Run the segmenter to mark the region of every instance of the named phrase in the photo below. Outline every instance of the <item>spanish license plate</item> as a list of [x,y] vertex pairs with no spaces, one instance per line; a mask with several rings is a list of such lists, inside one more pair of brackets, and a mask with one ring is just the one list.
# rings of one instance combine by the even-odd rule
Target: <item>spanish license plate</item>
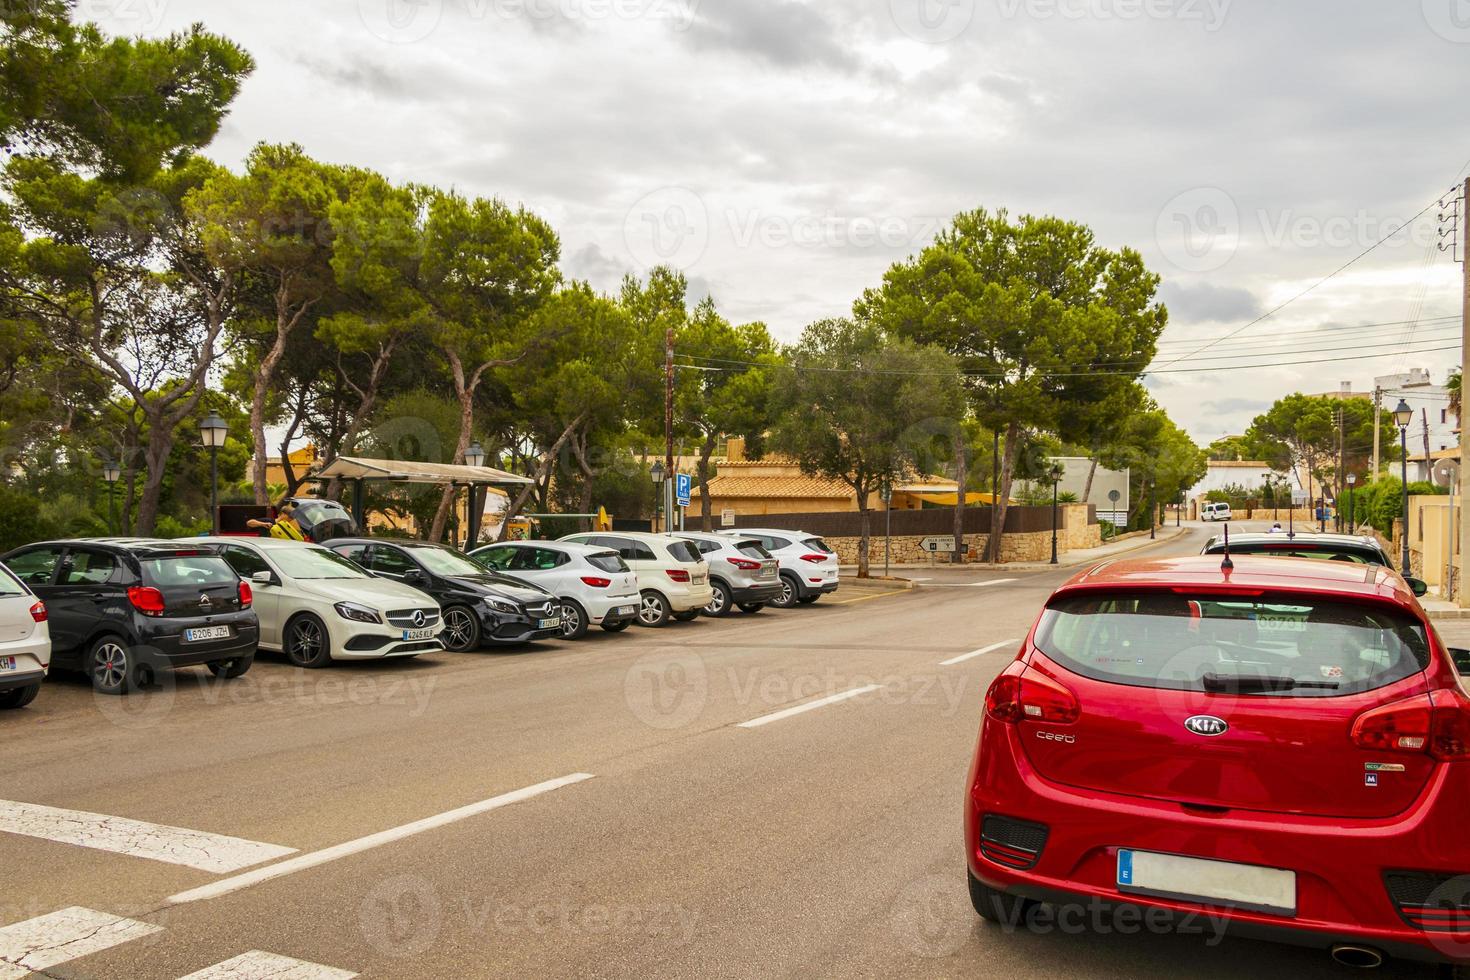
[[16,658],[12,656],[0,657],[0,672],[9,671],[13,671],[17,669],[17,665]]
[[206,627],[187,629],[184,635],[185,641],[190,642],[227,638],[231,635],[229,626]]
[[766,579],[774,578],[776,574],[776,569],[772,567],[763,567],[759,573],[759,578]]
[[1264,867],[1127,849],[1118,851],[1117,886],[1120,891],[1180,900],[1237,907],[1294,917],[1297,906],[1296,872]]
[[553,617],[553,618],[540,619],[538,625],[538,629],[548,629],[558,627],[562,624],[560,618]]
[[421,628],[419,629],[404,629],[402,636],[403,641],[432,639],[435,634],[433,628]]
[[623,617],[631,617],[637,613],[637,606],[633,605],[624,605],[616,608],[614,612],[616,616]]

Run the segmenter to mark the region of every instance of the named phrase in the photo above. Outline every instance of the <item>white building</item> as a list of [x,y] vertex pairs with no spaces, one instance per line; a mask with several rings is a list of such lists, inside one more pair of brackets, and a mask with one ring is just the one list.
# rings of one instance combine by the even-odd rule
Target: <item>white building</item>
[[1380,407],[1385,411],[1392,413],[1402,398],[1414,412],[1414,420],[1407,430],[1408,455],[1412,458],[1425,456],[1427,439],[1427,454],[1432,454],[1455,447],[1459,444],[1458,421],[1449,410],[1449,394],[1444,385],[1434,383],[1428,371],[1421,368],[1416,368],[1409,371],[1375,378],[1374,385],[1381,393]]

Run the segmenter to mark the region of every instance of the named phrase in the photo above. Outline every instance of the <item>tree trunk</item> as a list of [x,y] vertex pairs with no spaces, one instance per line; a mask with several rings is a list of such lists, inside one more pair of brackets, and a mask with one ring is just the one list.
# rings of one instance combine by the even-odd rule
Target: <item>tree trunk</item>
[[267,448],[264,417],[265,405],[275,370],[284,356],[288,339],[312,304],[313,300],[307,300],[293,312],[290,307],[288,280],[283,280],[277,291],[276,306],[277,317],[275,338],[257,370],[252,394],[250,421],[254,454],[253,473],[255,500],[256,505],[270,504],[266,479],[267,471]]
[[497,541],[505,541],[508,535],[510,522],[518,514],[532,494],[537,490],[541,480],[549,471],[563,446],[585,419],[585,413],[580,415],[563,431],[554,444],[543,453],[536,472],[532,478],[532,483],[523,486],[516,496],[508,504]]
[[588,453],[588,434],[584,431],[571,440],[571,447],[582,477],[579,511],[583,513],[590,513],[593,505],[595,486],[595,473],[587,457]]
[[175,427],[163,419],[154,419],[151,424],[145,452],[145,479],[138,507],[134,534],[145,537],[153,534],[160,507],[164,479],[167,462],[175,441]]
[[1013,421],[1007,425],[1001,471],[1001,484],[992,508],[992,520],[990,538],[987,546],[988,558],[991,563],[996,564],[1000,562],[1002,538],[1011,487],[1020,444],[1018,423]]
[[[329,448],[326,457],[327,464],[335,459],[343,446],[349,452],[356,451],[356,441],[373,412],[380,390],[398,343],[396,336],[381,345],[373,360],[366,386],[358,387],[349,380],[339,361],[338,368],[339,377],[347,382],[359,396],[358,406],[339,443]],[[326,494],[329,499],[338,499],[343,481],[334,478],[327,486]]]
[[[469,444],[473,425],[474,391],[465,387],[463,372],[456,357],[453,361],[457,396],[460,406],[460,430],[453,460],[453,464],[463,464]],[[442,542],[457,488],[449,484],[444,490],[427,540],[435,543]]]
[[967,491],[967,446],[962,428],[955,437],[956,463],[957,497],[954,513],[954,552],[952,558],[953,563],[960,564],[965,561],[965,540],[964,521]]
[[860,541],[858,559],[858,578],[870,578],[871,514],[869,507],[869,492],[865,490],[860,490],[857,495],[857,501],[860,511]]
[[1083,491],[1080,502],[1085,504],[1089,501],[1096,472],[1098,468],[1098,462],[1095,456],[1091,460],[1087,475],[1085,481]]
[[712,503],[709,492],[710,460],[717,443],[717,434],[713,430],[706,435],[697,464],[697,477],[701,495],[701,529],[705,532],[713,531],[712,512]]

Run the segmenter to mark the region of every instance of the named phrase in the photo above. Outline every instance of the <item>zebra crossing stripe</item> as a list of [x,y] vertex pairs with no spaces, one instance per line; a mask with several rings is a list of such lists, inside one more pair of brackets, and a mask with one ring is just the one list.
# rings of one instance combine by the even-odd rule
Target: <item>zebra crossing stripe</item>
[[162,927],[80,907],[72,907],[0,928],[0,980],[12,980],[123,944],[161,931]]

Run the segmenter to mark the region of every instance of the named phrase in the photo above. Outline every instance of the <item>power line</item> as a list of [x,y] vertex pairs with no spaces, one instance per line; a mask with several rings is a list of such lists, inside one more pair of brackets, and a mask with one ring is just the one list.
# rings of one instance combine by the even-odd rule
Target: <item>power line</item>
[[[1279,331],[1265,337],[1250,339],[1259,343],[1273,343],[1285,338],[1305,336],[1338,336],[1344,334],[1381,333],[1386,336],[1400,332],[1385,328],[1410,326],[1414,321],[1391,321],[1383,323],[1362,324],[1353,326],[1318,327],[1297,331]],[[1203,337],[1186,339],[1160,339],[1157,346],[1188,347],[1213,339],[1223,340],[1228,338],[1223,335],[1218,338]],[[1461,317],[1457,314],[1431,318],[1420,321],[1420,325],[1460,326]]]

